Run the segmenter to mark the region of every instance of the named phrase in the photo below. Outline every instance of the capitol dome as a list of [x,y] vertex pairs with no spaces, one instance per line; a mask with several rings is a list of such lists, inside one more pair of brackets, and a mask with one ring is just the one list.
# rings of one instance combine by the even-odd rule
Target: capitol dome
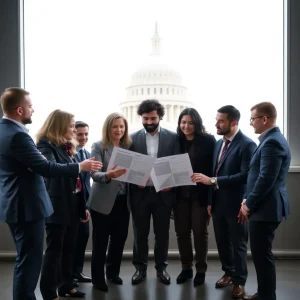
[[181,75],[177,70],[170,65],[166,63],[166,59],[160,54],[160,38],[157,29],[157,25],[156,23],[154,36],[152,38],[152,52],[145,61],[142,66],[132,75],[129,86],[126,89],[127,94],[125,100],[120,103],[121,111],[128,121],[130,132],[132,132],[141,128],[141,122],[137,113],[138,106],[143,100],[150,99],[157,99],[165,108],[165,115],[161,123],[163,127],[173,130],[176,130],[178,117],[180,113],[184,108],[193,106],[193,103],[187,100],[187,89],[184,85]]

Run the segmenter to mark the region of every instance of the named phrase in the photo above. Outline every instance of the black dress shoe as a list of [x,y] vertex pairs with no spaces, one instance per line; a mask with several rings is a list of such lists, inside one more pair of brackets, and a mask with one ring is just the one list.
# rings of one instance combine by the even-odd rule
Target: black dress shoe
[[79,298],[85,298],[85,293],[78,291],[71,293],[73,292],[67,291],[58,291],[59,298],[60,297],[64,297]]
[[80,274],[73,275],[73,278],[78,280],[78,282],[92,282],[92,278],[83,274],[84,273],[80,273]]
[[104,283],[97,284],[93,284],[93,287],[98,290],[100,290],[104,292],[108,292],[108,284],[107,286],[106,282],[102,282]]
[[193,284],[194,282],[194,286],[199,286],[203,284],[204,284],[205,280],[205,273],[197,272],[194,279]]
[[74,288],[79,287],[79,286],[78,282],[74,281],[73,282],[73,286]]
[[147,271],[145,270],[135,270],[137,271],[133,274],[132,279],[132,283],[133,285],[138,284],[143,281],[146,277]]
[[182,270],[178,277],[177,276],[176,282],[179,284],[186,282],[187,280],[193,277],[193,270],[191,269],[185,269],[187,270]]
[[166,284],[170,284],[170,281],[171,279],[169,275],[165,269],[161,269],[163,270],[157,270],[157,276],[160,280],[162,283]]
[[123,280],[118,276],[110,276],[106,278],[113,283],[120,285],[121,285],[123,284]]

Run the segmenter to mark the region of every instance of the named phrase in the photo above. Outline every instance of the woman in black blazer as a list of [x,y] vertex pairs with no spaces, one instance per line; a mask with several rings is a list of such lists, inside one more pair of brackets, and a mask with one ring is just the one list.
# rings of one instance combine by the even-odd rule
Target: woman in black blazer
[[[72,266],[76,237],[79,221],[86,222],[89,218],[89,213],[85,206],[85,202],[82,187],[81,177],[76,178],[57,177],[55,178],[45,178],[46,187],[53,205],[54,213],[46,219],[46,238],[47,246],[44,257],[41,274],[40,289],[44,300],[48,300],[59,299],[57,295],[57,287],[58,289],[58,295],[63,297],[67,295],[71,297],[78,297],[83,298],[85,294],[74,289],[73,285],[72,270]],[[66,164],[74,162],[75,146],[73,139],[75,128],[74,116],[64,111],[54,110],[48,117],[37,135],[37,146],[46,159],[57,163]]]
[[[193,277],[193,250],[191,236],[192,231],[194,238],[196,275],[194,279],[194,285],[197,286],[203,284],[205,280],[205,275],[207,268],[207,263],[206,261],[208,249],[208,227],[210,218],[207,211],[208,198],[210,195],[210,187],[198,183],[196,186],[184,186],[178,188],[176,203],[174,207],[174,214],[175,228],[182,267],[182,271],[177,278],[177,283],[182,283]],[[216,141],[214,137],[206,132],[199,114],[194,108],[186,108],[181,113],[178,119],[178,123],[177,132],[181,150],[181,153],[188,153],[189,155],[194,173],[202,173],[212,175],[213,163],[213,154]]]

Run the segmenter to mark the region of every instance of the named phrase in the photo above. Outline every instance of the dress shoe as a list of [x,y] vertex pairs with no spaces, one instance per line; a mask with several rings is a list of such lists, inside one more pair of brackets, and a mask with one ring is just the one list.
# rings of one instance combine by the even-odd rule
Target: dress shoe
[[245,296],[241,299],[249,300],[253,300],[258,299],[258,295],[256,292],[254,295],[250,296],[251,295]]
[[132,279],[132,283],[133,285],[138,284],[144,280],[146,276],[147,272],[146,270],[135,270],[137,271],[133,274]]
[[73,282],[73,286],[74,288],[79,287],[79,286],[78,282],[74,281]]
[[193,281],[194,285],[195,286],[199,286],[203,284],[204,284],[205,280],[205,273],[199,272],[197,272]]
[[121,285],[123,284],[123,280],[118,276],[110,276],[106,278],[113,283],[120,285]]
[[240,285],[238,285],[234,284],[232,292],[232,298],[235,299],[241,299],[245,294],[245,290],[244,286]]
[[169,283],[170,285],[170,280],[171,280],[170,276],[165,269],[161,269],[163,270],[157,270],[157,276],[160,280],[163,283],[168,285]]
[[108,284],[107,286],[106,282],[102,282],[104,283],[97,284],[93,284],[93,287],[98,290],[105,292],[108,292]]
[[73,278],[78,280],[78,282],[92,282],[92,278],[83,274],[84,273],[80,273],[80,274],[73,275]]
[[232,278],[231,276],[223,275],[222,278],[221,278],[216,282],[215,287],[218,288],[222,288],[227,286],[232,282]]
[[184,269],[186,270],[182,270],[180,274],[178,276],[176,280],[177,283],[180,284],[185,282],[189,279],[193,277],[193,270],[191,269]]
[[68,291],[58,291],[59,298],[60,297],[64,297],[79,298],[85,298],[85,293],[78,291],[74,292]]

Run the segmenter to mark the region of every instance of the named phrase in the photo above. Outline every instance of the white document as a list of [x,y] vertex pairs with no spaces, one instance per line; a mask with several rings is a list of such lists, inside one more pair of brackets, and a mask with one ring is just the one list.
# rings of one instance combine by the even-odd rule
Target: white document
[[157,192],[163,189],[172,187],[190,185],[196,185],[196,183],[193,183],[191,179],[193,172],[191,164],[190,159],[187,153],[184,154],[176,155],[159,158],[156,159],[154,166],[151,172],[151,177],[155,188]]
[[155,160],[153,157],[135,152],[118,147],[114,147],[109,163],[107,170],[109,170],[115,166],[116,166],[116,169],[126,169],[126,173],[118,178],[113,178],[114,180],[126,182],[131,183],[142,186],[145,186],[147,181],[150,176],[150,173],[153,167]]

